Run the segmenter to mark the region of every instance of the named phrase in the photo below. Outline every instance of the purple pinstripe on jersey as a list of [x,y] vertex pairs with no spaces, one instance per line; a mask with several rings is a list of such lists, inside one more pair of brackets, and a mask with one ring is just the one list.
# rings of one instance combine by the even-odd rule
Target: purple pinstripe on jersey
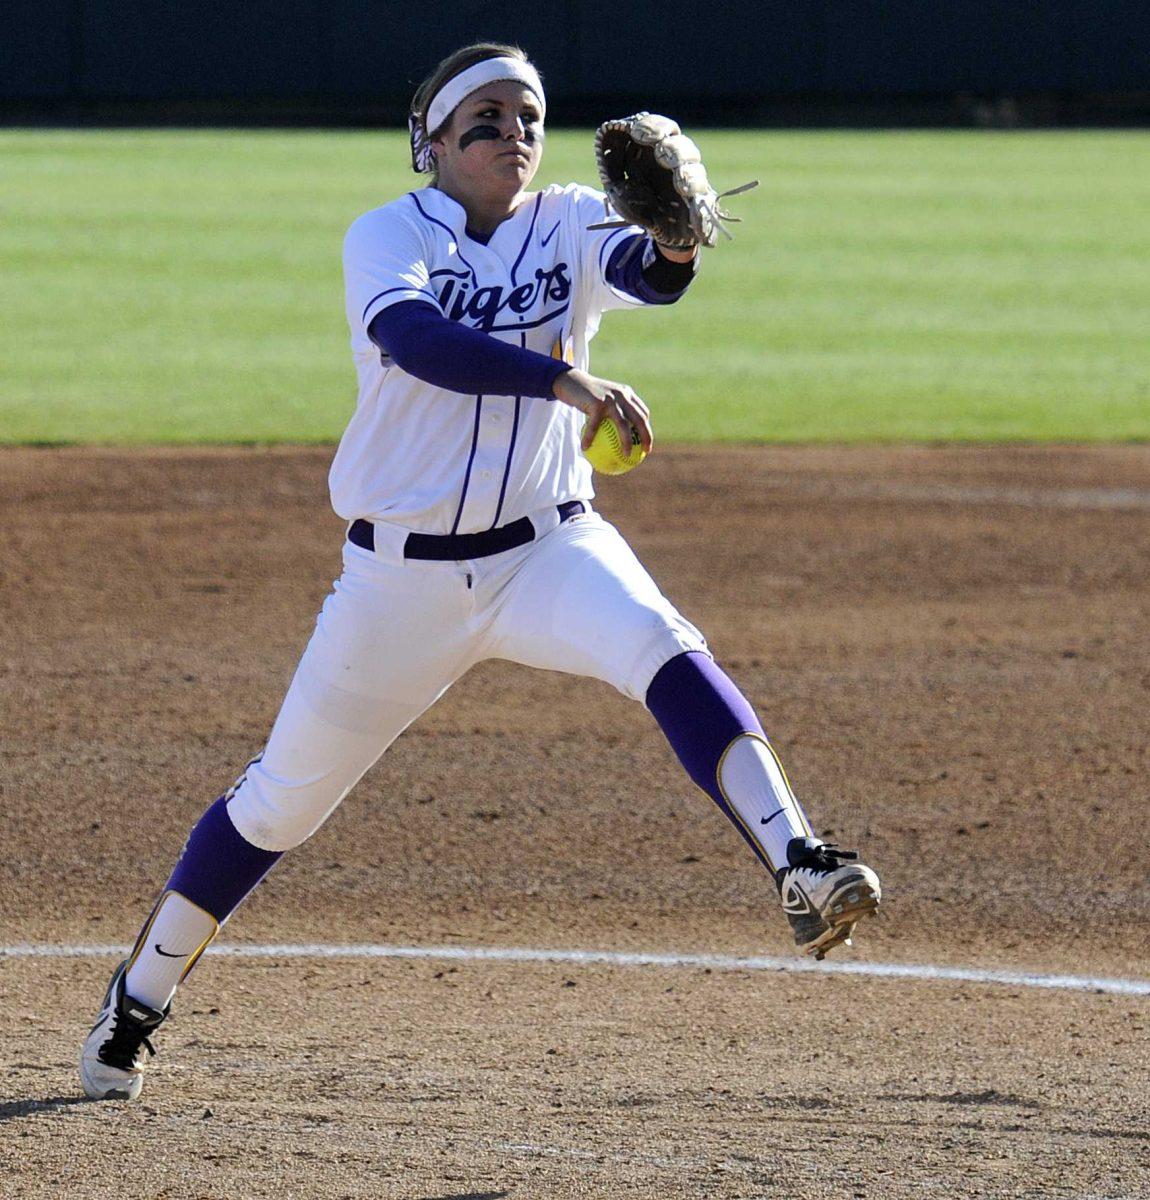
[[459,504],[451,530],[451,534],[457,534],[465,503],[478,442],[483,395],[476,395],[474,427],[471,446],[464,477]]
[[[483,396],[477,395],[472,439],[457,511],[451,529],[452,535],[457,533],[464,509],[479,438]],[[501,512],[517,434],[520,413],[521,397],[516,396],[515,415],[496,513],[491,528],[497,524]],[[536,196],[528,231],[511,271],[512,284],[516,283],[516,272],[530,243],[540,205],[542,192]],[[454,240],[456,235],[447,225],[426,213],[415,194],[411,193],[412,199],[424,219],[445,229]],[[478,285],[478,277],[474,267],[464,256],[461,251],[457,249],[460,258],[471,272],[473,281]],[[541,324],[558,314],[553,313],[533,324]],[[522,336],[521,344],[525,349],[526,339]]]
[[475,269],[462,253],[462,249],[459,245],[457,236],[450,226],[427,213],[424,209],[415,193],[408,193],[420,214],[426,221],[443,229],[456,244],[456,252],[459,258],[471,273],[473,280],[477,279]]
[[517,284],[517,271],[528,248],[534,231],[542,197],[542,192],[536,195],[528,231],[511,271],[511,280],[513,285]]
[[522,397],[516,395],[513,423],[497,507],[490,528],[495,528],[498,524],[502,511],[517,438],[521,411]]

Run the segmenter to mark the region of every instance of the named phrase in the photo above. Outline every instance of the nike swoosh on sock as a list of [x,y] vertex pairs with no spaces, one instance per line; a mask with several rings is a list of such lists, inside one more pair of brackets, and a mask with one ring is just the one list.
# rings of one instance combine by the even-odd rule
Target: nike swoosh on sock
[[164,951],[159,943],[156,943],[154,947],[155,951],[160,955],[164,957],[175,958],[189,957],[187,953],[183,954],[175,954]]

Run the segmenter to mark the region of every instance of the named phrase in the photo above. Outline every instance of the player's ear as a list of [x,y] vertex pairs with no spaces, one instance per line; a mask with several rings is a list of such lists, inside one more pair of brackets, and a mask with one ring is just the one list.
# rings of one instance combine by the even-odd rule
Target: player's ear
[[436,132],[434,137],[429,136],[429,143],[436,155],[438,157],[454,124],[454,118],[455,114],[453,111]]

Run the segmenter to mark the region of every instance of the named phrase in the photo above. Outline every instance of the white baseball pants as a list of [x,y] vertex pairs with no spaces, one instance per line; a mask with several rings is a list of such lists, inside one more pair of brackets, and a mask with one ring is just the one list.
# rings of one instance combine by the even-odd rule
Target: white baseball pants
[[620,534],[596,513],[584,513],[557,525],[559,515],[551,508],[533,518],[537,539],[517,549],[466,562],[444,562],[403,559],[404,531],[377,524],[374,552],[345,542],[343,572],[326,600],[260,760],[249,767],[228,807],[231,820],[244,838],[263,849],[283,852],[312,835],[393,740],[474,664],[492,658],[601,679],[640,703],[659,668],[683,651],[707,651],[703,635],[664,597]]

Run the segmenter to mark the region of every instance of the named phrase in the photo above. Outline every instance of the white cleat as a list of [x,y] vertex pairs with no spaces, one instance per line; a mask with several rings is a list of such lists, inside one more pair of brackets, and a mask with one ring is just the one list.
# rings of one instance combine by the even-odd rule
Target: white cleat
[[881,884],[875,872],[857,861],[857,854],[810,838],[795,838],[787,845],[788,864],[775,874],[781,902],[792,928],[796,944],[804,953],[821,960],[829,950],[838,945],[851,945],[851,936],[859,919],[876,911],[881,901]]
[[150,1055],[155,1053],[149,1038],[167,1016],[169,1009],[158,1011],[141,1004],[126,994],[124,983],[127,964],[127,959],[117,966],[107,990],[99,1016],[84,1044],[80,1060],[80,1076],[85,1094],[92,1100],[135,1100],[143,1087],[144,1064],[142,1054],[145,1047]]

